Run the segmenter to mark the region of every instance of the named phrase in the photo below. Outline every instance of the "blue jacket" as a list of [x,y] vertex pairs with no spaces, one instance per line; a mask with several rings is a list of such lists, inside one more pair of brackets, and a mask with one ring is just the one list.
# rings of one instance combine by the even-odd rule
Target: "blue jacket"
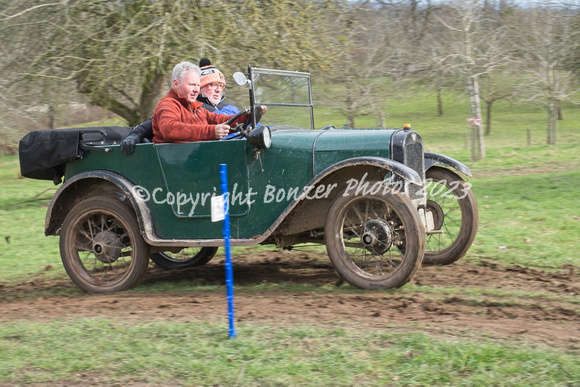
[[210,102],[208,98],[199,94],[196,101],[202,102],[202,107],[211,112],[214,112],[219,114],[230,115],[235,114],[239,112],[239,110],[236,106],[229,104],[225,101],[225,95],[222,95],[221,101],[215,106]]

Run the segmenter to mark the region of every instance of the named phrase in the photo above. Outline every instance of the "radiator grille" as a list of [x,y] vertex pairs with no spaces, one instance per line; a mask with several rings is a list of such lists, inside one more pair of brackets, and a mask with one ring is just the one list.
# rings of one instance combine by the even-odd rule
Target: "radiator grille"
[[[425,179],[424,162],[424,156],[422,140],[421,136],[417,133],[411,130],[400,130],[393,136],[392,149],[392,156],[393,160],[397,161],[411,168],[417,172],[424,182]],[[405,193],[414,201],[417,206],[426,205],[425,192],[422,186],[412,184],[407,181],[403,181],[405,188]]]
[[[411,141],[406,144],[405,149],[406,162],[405,164],[414,170],[422,177],[424,176],[424,171],[423,148],[421,142],[415,142]],[[422,199],[422,188],[414,184],[409,184],[409,195],[412,200],[418,199]]]

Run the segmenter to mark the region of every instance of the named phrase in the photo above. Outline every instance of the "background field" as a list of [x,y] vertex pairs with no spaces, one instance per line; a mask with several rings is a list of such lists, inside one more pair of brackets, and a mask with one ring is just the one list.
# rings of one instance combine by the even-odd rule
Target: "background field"
[[[470,181],[479,204],[480,228],[469,254],[451,267],[422,267],[414,282],[394,291],[361,291],[337,282],[322,248],[305,246],[288,253],[269,247],[234,248],[238,336],[232,340],[227,337],[227,317],[221,252],[206,268],[175,273],[163,272],[152,265],[144,282],[133,290],[119,294],[98,296],[84,294],[71,284],[60,262],[57,237],[44,237],[44,220],[47,204],[56,188],[52,183],[19,178],[18,158],[5,156],[0,160],[0,385],[258,385],[536,385],[569,386],[580,385],[580,289],[578,255],[580,228],[580,108],[564,104],[564,120],[559,122],[558,146],[545,146],[545,112],[540,107],[497,104],[491,136],[486,137],[487,160],[471,164],[465,142],[467,106],[460,97],[446,96],[446,116],[437,116],[433,97],[426,94],[394,104],[386,119],[393,128],[409,122],[422,135],[426,150],[443,153],[466,163],[475,175]],[[341,119],[325,111],[316,113],[316,127],[331,123],[341,128]],[[372,127],[375,123],[360,118],[358,127]]]

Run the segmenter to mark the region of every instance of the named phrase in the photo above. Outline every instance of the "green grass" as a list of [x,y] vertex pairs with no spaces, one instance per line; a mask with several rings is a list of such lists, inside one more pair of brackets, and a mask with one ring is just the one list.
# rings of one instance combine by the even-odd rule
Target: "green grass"
[[516,386],[543,385],[564,386],[580,383],[580,363],[571,355],[552,350],[530,348],[524,344],[512,346],[483,339],[477,341],[438,339],[419,333],[364,332],[343,328],[325,329],[297,326],[291,328],[259,327],[243,324],[237,325],[238,335],[234,340],[227,339],[225,326],[203,322],[177,323],[156,322],[118,323],[95,319],[77,319],[74,323],[59,321],[44,323],[5,323],[0,331],[0,380],[18,380],[24,383],[42,383],[50,380],[60,384],[87,381],[100,384],[139,382],[155,385],[164,383],[176,385],[305,385],[309,386],[372,385],[440,385],[473,386],[506,385]]
[[[48,203],[57,188],[52,182],[20,178],[17,157],[5,156],[0,159],[0,180],[2,184],[0,191],[0,266],[11,269],[1,271],[0,278],[0,283],[7,280],[20,280],[35,276],[62,276],[60,258],[57,239],[44,237],[44,221]],[[60,269],[51,270],[56,267]]]
[[[392,385],[403,386],[450,385],[571,386],[580,384],[580,358],[578,352],[541,347],[518,340],[489,340],[478,332],[451,332],[443,337],[395,326],[366,333],[344,324],[333,328],[317,328],[279,324],[264,326],[242,323],[237,325],[238,335],[235,340],[228,339],[226,326],[200,318],[188,323],[135,321],[115,322],[107,320],[72,318],[68,320],[37,322],[0,322],[0,382],[23,384],[91,384],[103,385],[141,383],[156,385]],[[465,148],[464,135],[468,131],[466,102],[462,97],[446,96],[445,116],[436,116],[434,95],[419,92],[415,97],[393,101],[388,108],[388,126],[399,127],[408,122],[423,136],[426,150],[446,154],[468,164],[475,176],[470,180],[479,205],[480,223],[475,243],[462,262],[470,265],[486,259],[504,265],[518,265],[550,271],[572,264],[577,269],[580,228],[580,107],[564,105],[565,121],[560,121],[559,145],[545,146],[545,112],[533,106],[517,106],[499,102],[495,108],[492,135],[486,138],[487,159],[476,163],[469,161],[470,151]],[[3,287],[48,279],[68,280],[60,261],[57,237],[44,237],[44,220],[48,201],[57,188],[51,182],[19,178],[17,157],[0,156],[0,295]],[[265,282],[251,287],[236,287],[236,292],[271,291],[283,289],[299,292],[360,292],[347,286],[315,288],[302,284],[293,285]],[[223,287],[216,285],[197,285],[187,281],[138,286],[133,292],[141,293],[202,291],[223,292]],[[456,294],[458,290],[452,283],[437,289],[409,284],[395,292],[405,295],[420,292],[437,297]],[[323,111],[316,113],[318,127],[331,123],[340,128],[344,119],[334,113]],[[491,289],[467,288],[467,298],[477,304]],[[523,297],[506,289],[497,289],[504,307],[509,307],[510,297]],[[35,293],[21,293],[17,298],[50,296],[60,291],[56,289]],[[262,252],[273,247],[234,248],[234,253]],[[375,127],[374,119],[362,116],[357,122],[358,127]],[[532,146],[527,145],[527,129],[532,131]],[[63,294],[78,294],[75,288],[67,288]],[[316,252],[325,251],[319,247],[301,247]],[[528,297],[558,297],[547,293]],[[567,302],[578,295],[565,296]]]
[[475,245],[469,252],[486,256],[508,264],[516,264],[532,267],[557,267],[567,264],[577,264],[578,239],[580,224],[580,209],[578,205],[578,187],[580,187],[580,170],[569,172],[546,173],[531,175],[516,175],[485,179],[484,181],[474,180],[474,191],[477,197],[482,220]]
[[[400,128],[408,122],[421,134],[427,151],[444,152],[465,148],[465,137],[470,129],[470,124],[466,119],[471,117],[468,100],[462,96],[447,94],[443,96],[444,106],[444,115],[438,117],[436,107],[436,95],[419,91],[400,99],[393,99],[387,106],[386,121],[387,127]],[[528,130],[531,131],[532,146],[546,144],[547,109],[543,106],[531,105],[518,105],[505,101],[499,101],[494,104],[492,111],[492,127],[490,136],[486,136],[484,142],[488,148],[505,147],[522,147],[528,145]],[[580,107],[569,103],[562,103],[564,120],[558,121],[558,140],[560,144],[580,142],[579,117]],[[320,128],[330,123],[339,128],[346,124],[346,119],[335,112],[327,109],[315,109],[315,127]],[[355,124],[356,128],[376,127],[376,119],[371,116],[361,116],[356,118]],[[485,118],[485,108],[483,114]]]

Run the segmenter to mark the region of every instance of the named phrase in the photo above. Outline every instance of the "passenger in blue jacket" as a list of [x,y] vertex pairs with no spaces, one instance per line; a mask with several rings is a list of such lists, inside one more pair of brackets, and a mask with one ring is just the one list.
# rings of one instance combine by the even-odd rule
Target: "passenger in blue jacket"
[[210,60],[206,58],[202,58],[200,61],[200,68],[201,72],[200,79],[200,93],[196,99],[204,104],[201,106],[207,110],[220,114],[229,115],[238,113],[239,109],[235,106],[225,102],[225,96],[223,93],[226,83],[224,75],[214,66],[212,66]]
[[[223,93],[226,83],[224,75],[216,67],[211,65],[211,61],[206,58],[202,58],[199,65],[201,70],[200,85],[200,93],[196,99],[203,104],[202,107],[209,111],[220,114],[229,115],[238,113],[239,109],[235,106],[225,102],[225,96]],[[144,138],[150,142],[153,136],[152,119],[140,124],[133,128],[129,134],[121,143],[121,149],[125,155],[131,155],[135,150],[135,145],[142,142]]]

